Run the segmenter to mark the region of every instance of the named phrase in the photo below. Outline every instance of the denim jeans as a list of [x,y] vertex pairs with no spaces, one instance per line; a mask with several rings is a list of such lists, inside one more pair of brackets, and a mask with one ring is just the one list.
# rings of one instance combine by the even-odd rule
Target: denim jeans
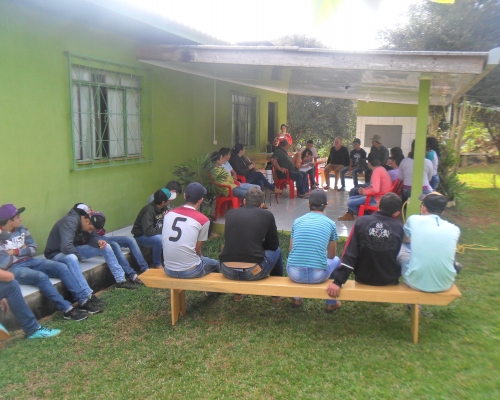
[[[351,174],[352,174],[353,186],[358,186],[358,174],[364,171],[362,167],[356,167],[352,169]],[[341,187],[345,188],[345,176],[348,171],[350,167],[344,167],[340,172]]]
[[185,279],[190,279],[202,277],[212,272],[219,272],[220,268],[218,261],[207,257],[201,256],[201,261],[196,267],[191,269],[187,271],[176,271],[170,270],[165,267],[164,270],[167,275],[171,277]]
[[259,187],[259,185],[247,183],[241,183],[240,186],[232,189],[233,195],[239,198],[244,199],[248,190],[251,188],[255,187]]
[[[279,248],[276,250],[265,250],[264,260],[255,267],[242,269],[232,268],[226,267],[222,261],[220,268],[222,273],[226,278],[234,280],[253,281],[260,280],[270,276],[283,276],[283,267],[281,250]],[[258,267],[260,267],[260,271],[254,275],[253,270]]]
[[258,185],[263,191],[265,186],[271,190],[275,190],[275,186],[269,182],[262,172],[257,171],[253,171],[248,173],[247,173],[246,177],[247,183]]
[[78,285],[81,291],[85,294],[86,298],[89,298],[93,292],[83,275],[80,266],[79,261],[76,255],[72,254],[67,254],[59,253],[51,259],[52,260],[66,265],[68,269],[72,274]]
[[400,263],[401,267],[401,275],[406,285],[415,290],[420,290],[407,283],[409,282],[405,279],[405,275],[409,265],[411,252],[411,244],[409,243],[402,243],[400,250],[397,257],[397,261]]
[[50,281],[49,278],[56,278],[61,280],[67,289],[74,297],[77,302],[81,305],[85,303],[88,298],[80,288],[80,286],[66,265],[52,260],[31,258],[17,263],[11,267],[9,271],[14,274],[15,278],[19,284],[33,285],[39,288],[40,292],[46,297],[53,302],[59,311],[66,312],[72,308],[72,304],[63,298]]
[[[407,201],[411,196],[411,187],[407,186],[403,186],[401,194],[402,200],[403,203]],[[424,194],[428,194],[432,192],[432,190],[424,190],[424,188],[422,188],[422,193]]]
[[138,244],[134,238],[129,236],[105,236],[102,238],[108,242],[108,243],[113,242],[117,243],[121,248],[128,248],[132,254],[136,261],[139,267],[141,273],[149,269],[149,265],[144,258]]
[[[108,243],[104,249],[93,247],[89,245],[84,245],[76,246],[79,253],[86,259],[98,256],[103,256],[114,278],[117,283],[125,281],[125,275],[123,267],[119,263],[114,253],[112,246]],[[113,243],[118,249],[119,251],[119,246],[115,243]]]
[[437,174],[433,176],[432,177],[429,183],[429,185],[433,188],[431,189],[436,190],[439,185],[440,181],[439,175]]
[[[360,213],[359,212],[359,207],[364,204],[366,200],[366,196],[364,195],[358,195],[356,196],[352,196],[348,198],[347,205],[349,212],[356,214]],[[376,201],[373,196],[370,199],[370,205],[376,205]]]
[[[305,267],[295,267],[287,265],[286,269],[289,277],[293,281],[297,283],[315,284],[319,284],[324,282],[328,279],[333,277],[331,276],[334,270],[339,267],[340,263],[341,263],[339,257],[335,256],[333,259],[327,258],[327,268],[325,269]],[[336,304],[337,300],[326,300],[326,304],[331,305]],[[302,298],[296,297],[294,298],[299,300]]]
[[[289,171],[289,175],[292,180],[296,182],[297,190],[299,195],[304,195],[307,193],[308,189],[308,176],[306,172],[300,171]],[[290,188],[291,191],[294,188]]]
[[14,280],[10,282],[4,282],[0,281],[0,299],[5,298],[9,305],[10,310],[18,322],[26,336],[28,336],[35,332],[40,326],[32,312],[26,303],[21,292],[18,281]]
[[159,235],[147,236],[143,235],[135,238],[138,245],[142,247],[152,247],[152,252],[153,264],[155,267],[162,266],[162,239],[161,234],[157,234]]

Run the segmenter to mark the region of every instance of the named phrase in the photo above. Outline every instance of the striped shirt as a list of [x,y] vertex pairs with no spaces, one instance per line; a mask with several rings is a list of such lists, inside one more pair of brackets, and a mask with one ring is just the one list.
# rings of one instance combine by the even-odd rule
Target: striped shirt
[[295,267],[303,267],[327,269],[327,249],[330,241],[337,241],[338,237],[335,223],[323,214],[316,212],[310,212],[305,215],[295,220],[292,227],[291,237],[293,241],[292,249],[288,258],[288,266]]
[[[19,228],[15,228],[11,233],[11,237],[7,240],[0,241],[0,268],[5,270],[10,268],[14,264],[32,257],[36,255],[37,249],[36,244],[27,228],[21,225]],[[11,255],[7,254],[7,250],[13,250],[15,254]]]

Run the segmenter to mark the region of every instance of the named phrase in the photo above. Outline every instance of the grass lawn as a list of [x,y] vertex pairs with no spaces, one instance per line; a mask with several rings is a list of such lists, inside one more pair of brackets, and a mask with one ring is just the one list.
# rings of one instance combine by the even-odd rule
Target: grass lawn
[[[64,321],[59,313],[44,323],[64,332],[57,338],[40,341],[23,340],[22,335],[0,345],[0,398],[188,398],[259,398],[428,399],[500,399],[500,282],[499,251],[467,251],[457,257],[465,266],[456,283],[464,296],[445,307],[424,306],[421,313],[419,345],[411,342],[409,314],[404,305],[345,302],[343,308],[332,315],[325,314],[323,301],[306,299],[301,309],[293,309],[288,300],[274,306],[267,297],[250,296],[240,303],[233,303],[231,294],[206,299],[201,292],[187,292],[187,315],[173,328],[170,323],[169,292],[145,288],[133,291],[111,289],[100,295],[109,303],[105,312],[80,323]],[[479,244],[500,248],[500,173],[498,165],[469,168],[461,170],[461,180],[467,183],[467,191],[456,207],[444,216],[462,228],[461,244]],[[206,243],[206,255],[216,257],[222,240],[214,240]],[[282,249],[287,254],[287,235],[281,235]],[[493,174],[497,174],[497,189],[493,184]]]

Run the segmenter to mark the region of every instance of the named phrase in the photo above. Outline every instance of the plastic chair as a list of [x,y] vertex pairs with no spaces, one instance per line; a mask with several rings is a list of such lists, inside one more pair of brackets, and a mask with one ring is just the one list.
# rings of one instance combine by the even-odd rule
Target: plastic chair
[[246,177],[242,175],[237,175],[237,180],[241,182],[242,183],[246,183],[247,181],[246,182]]
[[[224,196],[220,195],[216,197],[214,221],[218,219],[219,213],[221,217],[225,216],[226,208],[240,208],[240,200],[238,197],[234,196],[232,190],[231,186],[217,183],[210,177],[210,181],[215,185],[219,187],[228,189],[229,193],[228,196]],[[235,184],[239,186],[238,183]]]
[[374,212],[379,210],[378,202],[375,206],[370,204],[372,196],[376,196],[383,195],[389,192],[397,193],[400,197],[403,184],[403,181],[396,179],[388,192],[382,192],[370,194],[366,196],[365,204],[359,207],[358,218],[364,215],[366,211]]
[[[288,169],[287,171],[286,169],[286,178],[282,178],[282,179],[278,178],[277,173],[277,172],[273,166],[273,174],[275,187],[276,187],[283,190],[286,186],[288,186],[290,191],[290,199],[294,199],[294,192],[295,190],[294,181],[290,178]],[[297,194],[298,196],[298,191]]]

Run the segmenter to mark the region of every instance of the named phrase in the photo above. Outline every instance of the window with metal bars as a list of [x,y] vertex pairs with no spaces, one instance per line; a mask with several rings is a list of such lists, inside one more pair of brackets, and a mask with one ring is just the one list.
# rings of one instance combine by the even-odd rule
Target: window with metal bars
[[89,58],[85,58],[72,55],[70,59],[72,126],[74,153],[74,165],[75,169],[112,165],[119,165],[124,163],[148,161],[152,160],[151,153],[151,99],[147,95],[149,83],[143,74],[139,75],[137,69],[120,64]]
[[234,93],[232,95],[232,135],[233,145],[238,144],[242,144],[250,148],[255,148],[258,144],[258,129],[259,125],[258,120],[258,106],[259,100],[258,96],[253,96],[244,94]]

